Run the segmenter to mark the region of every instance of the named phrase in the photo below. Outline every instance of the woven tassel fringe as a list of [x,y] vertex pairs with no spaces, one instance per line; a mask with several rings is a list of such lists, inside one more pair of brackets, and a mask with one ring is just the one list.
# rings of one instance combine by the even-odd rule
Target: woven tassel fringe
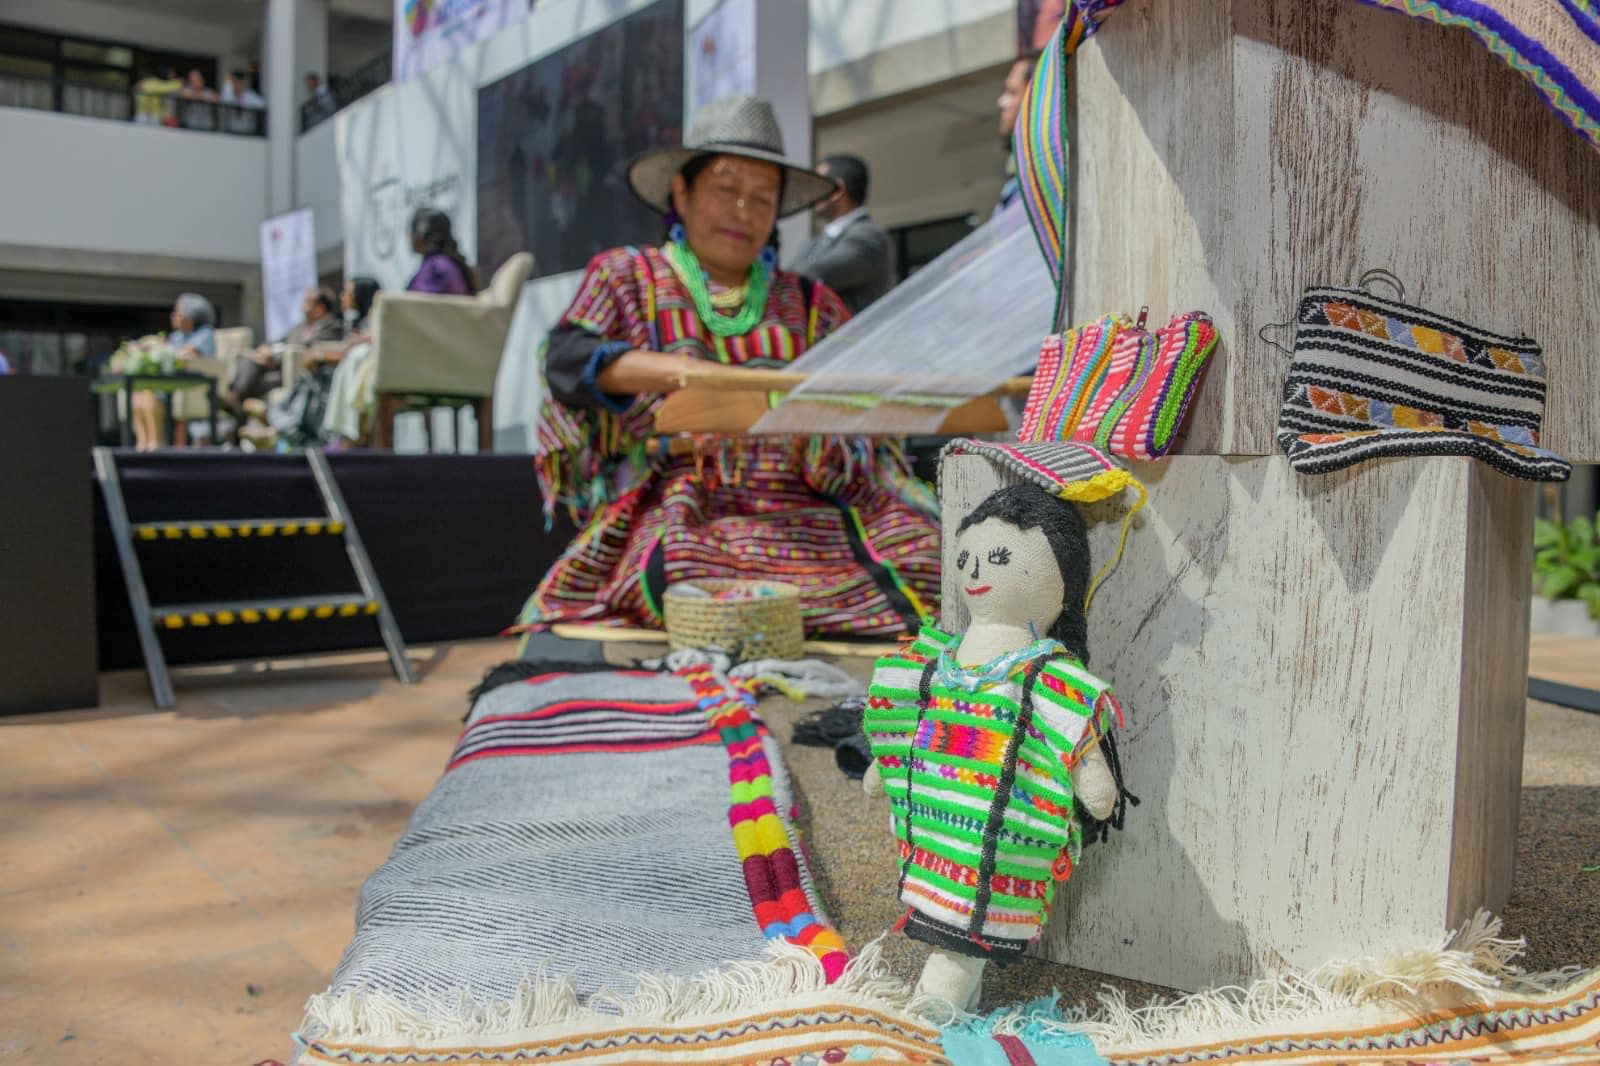
[[820,962],[806,949],[780,942],[769,946],[766,960],[736,963],[698,976],[643,975],[632,995],[601,992],[582,1004],[569,981],[561,978],[528,978],[512,999],[479,1003],[467,989],[451,990],[417,1009],[382,991],[354,991],[320,994],[309,999],[297,1039],[343,1043],[359,1041],[467,1042],[568,1026],[597,1031],[624,1025],[663,1025],[740,1012],[782,1011],[793,1001],[864,1002],[887,1011],[905,1011],[912,1000],[911,989],[892,975],[881,957],[881,937],[857,953],[838,980],[829,985]]
[[[1230,1039],[1260,1031],[1277,1031],[1343,1010],[1388,1005],[1404,1010],[1408,1002],[1428,997],[1480,1000],[1493,995],[1546,995],[1571,985],[1582,973],[1578,968],[1529,976],[1512,965],[1525,949],[1525,941],[1501,938],[1502,920],[1481,910],[1467,924],[1434,947],[1403,951],[1386,957],[1331,961],[1304,973],[1289,973],[1255,982],[1249,986],[1211,989],[1169,1001],[1158,999],[1141,1008],[1131,1008],[1121,990],[1105,988],[1095,1009],[1064,1007],[1054,1019],[1042,1018],[1037,1010],[1001,1011],[989,1019],[994,1032],[1006,1035],[1050,1033],[1087,1035],[1102,1054],[1124,1053],[1191,1043],[1201,1034],[1226,1034]],[[960,1015],[936,1016],[928,1020],[941,1026],[960,1022]]]

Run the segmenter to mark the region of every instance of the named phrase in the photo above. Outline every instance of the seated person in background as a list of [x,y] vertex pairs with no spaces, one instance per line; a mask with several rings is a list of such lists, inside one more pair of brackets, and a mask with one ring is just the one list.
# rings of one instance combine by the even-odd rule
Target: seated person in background
[[302,305],[304,320],[292,329],[280,345],[260,345],[240,361],[225,396],[225,403],[237,412],[243,413],[245,400],[263,398],[282,383],[281,354],[285,348],[296,347],[303,348],[317,343],[340,340],[344,336],[342,321],[336,312],[336,299],[331,290],[325,287],[316,287],[305,292]]
[[868,215],[866,205],[869,175],[866,163],[856,156],[840,155],[825,158],[815,169],[820,176],[839,183],[834,193],[812,209],[826,224],[801,251],[791,268],[798,274],[820,280],[835,291],[854,315],[886,293],[895,283],[894,250],[887,232]]
[[358,441],[363,439],[363,418],[375,405],[376,398],[372,388],[373,378],[370,356],[372,349],[368,318],[381,287],[375,278],[360,276],[347,280],[340,300],[345,311],[348,345],[328,360],[337,364],[329,377],[320,430],[321,439],[331,441]]
[[454,295],[473,295],[480,287],[476,272],[459,250],[449,216],[434,208],[422,207],[415,212],[411,220],[410,235],[412,250],[423,258],[418,269],[407,285],[407,291]]
[[[182,293],[177,298],[168,319],[173,329],[166,340],[180,361],[198,357],[215,357],[215,310],[210,302],[197,293]],[[133,409],[130,415],[134,432],[136,448],[142,452],[160,448],[163,401],[155,392],[136,390],[133,395]]]
[[176,124],[176,116],[168,114],[167,100],[183,88],[184,83],[178,79],[170,66],[161,66],[154,75],[145,77],[135,84],[136,107],[135,122],[142,124],[169,124]]

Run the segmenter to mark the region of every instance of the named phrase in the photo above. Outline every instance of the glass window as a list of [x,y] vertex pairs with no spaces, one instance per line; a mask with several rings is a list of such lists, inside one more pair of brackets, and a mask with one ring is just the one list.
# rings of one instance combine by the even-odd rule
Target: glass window
[[88,41],[65,39],[61,43],[61,55],[67,60],[76,60],[114,67],[127,68],[132,66],[133,60],[132,49],[120,46]]
[[48,60],[0,53],[0,76],[29,77],[48,80],[53,77],[53,64]]

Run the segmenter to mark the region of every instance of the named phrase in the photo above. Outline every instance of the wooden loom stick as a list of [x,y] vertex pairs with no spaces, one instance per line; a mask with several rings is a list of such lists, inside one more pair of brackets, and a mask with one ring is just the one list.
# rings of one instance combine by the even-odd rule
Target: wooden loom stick
[[[805,384],[811,375],[789,370],[709,365],[682,370],[677,377],[681,389],[694,387],[729,391],[786,392]],[[1020,376],[1006,379],[986,395],[994,396],[1026,396],[1032,384],[1032,376]],[[881,383],[868,379],[849,383],[860,387],[852,390],[871,393]]]
[[[1000,395],[1026,395],[1031,385],[1031,377],[1009,378],[988,395],[976,397],[947,408],[887,400],[870,407],[853,407],[800,397],[778,407],[768,424],[772,434],[827,432],[869,435],[932,433],[966,435],[1001,432],[1009,427],[1005,413],[993,397]],[[744,434],[770,411],[770,393],[791,391],[808,380],[808,375],[786,370],[708,366],[684,370],[679,375],[680,389],[668,396],[656,413],[656,431],[663,433],[709,433]]]

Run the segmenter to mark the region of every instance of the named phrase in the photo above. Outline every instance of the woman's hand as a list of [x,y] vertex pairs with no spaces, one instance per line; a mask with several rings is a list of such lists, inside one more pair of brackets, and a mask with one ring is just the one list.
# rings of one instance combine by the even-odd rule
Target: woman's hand
[[642,350],[633,350],[623,354],[613,361],[596,376],[596,383],[601,391],[613,395],[635,395],[643,393],[670,393],[682,387],[682,377],[684,373],[700,365],[700,361],[691,356],[667,354]]

